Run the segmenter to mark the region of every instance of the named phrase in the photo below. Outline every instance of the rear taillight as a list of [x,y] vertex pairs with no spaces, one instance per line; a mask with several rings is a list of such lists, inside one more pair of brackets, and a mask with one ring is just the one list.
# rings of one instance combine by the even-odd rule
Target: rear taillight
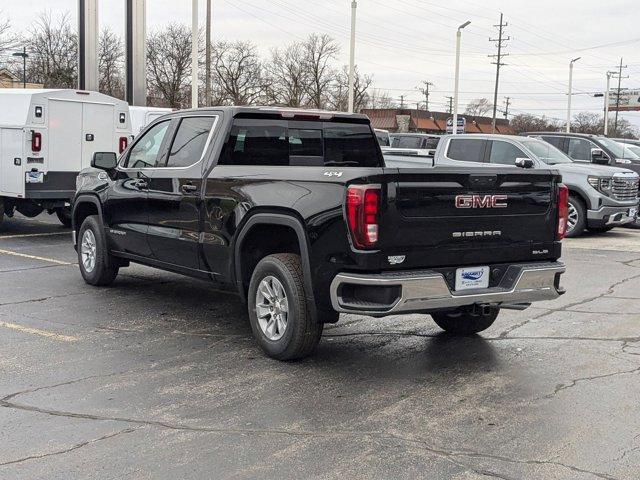
[[347,220],[352,240],[355,247],[361,249],[371,248],[375,246],[378,240],[379,229],[380,187],[371,185],[354,185],[349,187],[347,191],[346,208]]
[[565,236],[567,230],[568,214],[568,207],[569,191],[567,186],[563,184],[560,184],[558,190],[558,217],[557,236],[558,240],[562,240]]
[[120,137],[119,140],[119,153],[122,154],[126,149],[128,145],[128,141],[127,137]]
[[41,133],[33,131],[32,130],[31,143],[31,148],[33,152],[40,152],[42,148],[42,137]]

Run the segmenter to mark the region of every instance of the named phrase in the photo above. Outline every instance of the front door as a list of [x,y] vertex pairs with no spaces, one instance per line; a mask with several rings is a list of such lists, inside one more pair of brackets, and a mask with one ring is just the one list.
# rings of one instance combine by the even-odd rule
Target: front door
[[203,164],[217,117],[201,115],[180,118],[174,120],[175,133],[168,149],[168,154],[162,162],[158,162],[151,177],[149,191],[149,220],[148,239],[154,259],[175,266],[192,270],[201,269],[199,258],[199,237],[201,229],[200,205],[201,201]]
[[107,233],[113,249],[119,251],[144,257],[151,257],[151,252],[147,238],[149,217],[148,206],[148,197],[150,178],[154,167],[166,157],[167,143],[170,136],[171,121],[164,121],[153,126],[137,139],[117,169],[115,182],[109,190],[107,200],[104,207],[105,220],[108,227]]

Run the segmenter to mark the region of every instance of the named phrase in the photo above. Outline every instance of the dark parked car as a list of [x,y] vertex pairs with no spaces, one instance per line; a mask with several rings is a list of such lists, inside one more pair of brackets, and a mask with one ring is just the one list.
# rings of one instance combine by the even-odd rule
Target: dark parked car
[[118,161],[114,153],[97,153],[91,167],[79,174],[73,209],[73,231],[81,275],[90,285],[108,285],[131,261],[207,280],[216,288],[235,293],[247,303],[251,326],[258,343],[269,356],[285,360],[309,355],[320,340],[324,323],[336,323],[340,312],[378,316],[415,312],[430,314],[440,327],[455,334],[470,334],[489,328],[502,308],[525,309],[531,302],[556,298],[563,293],[559,279],[565,268],[559,261],[562,238],[566,230],[568,189],[560,184],[560,176],[553,170],[524,170],[500,167],[470,169],[442,168],[435,170],[387,168],[367,116],[270,108],[224,107],[171,113],[155,121],[142,132]]
[[616,141],[607,137],[595,135],[573,133],[553,132],[529,132],[522,135],[543,139],[562,151],[575,161],[585,163],[593,163],[601,165],[609,165],[628,169],[640,174],[640,157]]

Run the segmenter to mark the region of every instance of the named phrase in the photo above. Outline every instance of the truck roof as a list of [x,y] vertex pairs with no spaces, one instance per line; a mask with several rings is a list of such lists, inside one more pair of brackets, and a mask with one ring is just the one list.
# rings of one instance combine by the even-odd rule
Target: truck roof
[[3,107],[0,111],[0,126],[20,127],[25,125],[29,116],[30,107],[33,101],[38,101],[38,99],[47,100],[51,98],[65,100],[76,100],[114,104],[118,104],[124,107],[127,105],[124,101],[101,93],[68,89],[34,89],[0,88],[0,103]]
[[182,114],[186,112],[220,111],[227,112],[233,117],[244,114],[255,115],[277,115],[285,118],[302,117],[319,117],[320,120],[337,118],[340,119],[356,119],[362,121],[369,121],[369,117],[363,114],[351,114],[343,112],[313,109],[265,106],[214,106],[195,109],[180,110],[175,112]]

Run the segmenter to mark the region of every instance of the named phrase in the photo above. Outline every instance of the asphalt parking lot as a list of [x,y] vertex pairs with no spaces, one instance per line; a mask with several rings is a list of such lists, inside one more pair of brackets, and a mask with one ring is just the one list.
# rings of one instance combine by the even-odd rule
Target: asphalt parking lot
[[6,219],[0,236],[0,479],[292,478],[565,479],[638,479],[640,461],[640,231],[617,229],[607,234],[566,241],[564,260],[569,268],[563,283],[569,292],[558,301],[540,304],[523,312],[503,312],[493,327],[477,337],[455,338],[443,334],[427,315],[379,319],[345,315],[337,325],[328,327],[315,357],[300,362],[283,363],[265,358],[254,343],[243,306],[236,299],[214,292],[201,282],[139,266],[124,269],[112,287],[97,289],[84,284],[78,271],[70,234],[49,217]]

